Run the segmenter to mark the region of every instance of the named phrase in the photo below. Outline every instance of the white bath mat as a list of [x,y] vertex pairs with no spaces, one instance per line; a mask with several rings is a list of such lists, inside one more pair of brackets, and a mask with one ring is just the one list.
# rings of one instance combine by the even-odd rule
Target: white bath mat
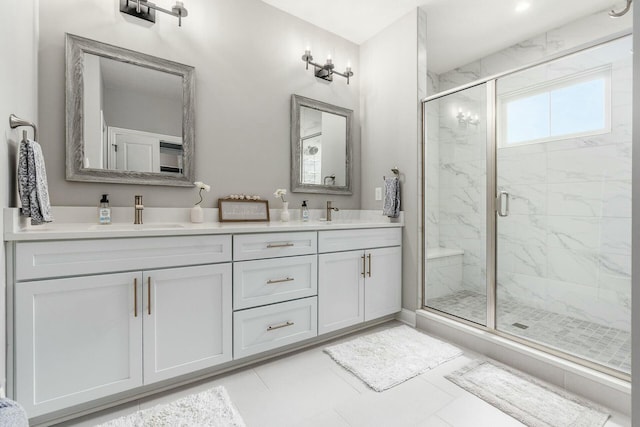
[[325,348],[324,351],[328,354],[339,364],[354,374],[374,390],[379,392],[388,389],[452,359],[462,354],[461,350],[453,346],[433,338],[410,327],[403,325],[367,335],[339,344]]
[[196,426],[201,427],[207,426],[226,427],[245,427],[243,420],[232,405],[225,387],[219,386],[197,394],[190,395],[170,403],[158,405],[152,408],[138,411],[132,414],[115,419],[100,425],[98,427],[188,427]]
[[514,369],[494,362],[484,361],[476,361],[446,376],[449,380],[482,399],[526,425],[532,427],[569,427],[600,427],[604,425],[610,416],[595,404]]

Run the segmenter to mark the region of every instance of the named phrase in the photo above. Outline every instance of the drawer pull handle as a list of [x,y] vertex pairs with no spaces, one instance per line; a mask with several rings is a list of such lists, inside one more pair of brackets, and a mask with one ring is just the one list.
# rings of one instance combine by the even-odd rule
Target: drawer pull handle
[[288,321],[286,323],[274,326],[268,326],[267,331],[271,331],[287,327],[294,325],[294,322]]
[[361,256],[362,262],[362,274],[361,272],[362,277],[365,277],[366,268],[365,259],[365,255],[363,255]]
[[277,248],[290,247],[294,246],[294,243],[290,243],[272,244],[271,243],[267,245],[267,248]]
[[286,282],[294,281],[295,279],[291,277],[286,277],[288,278],[273,280],[269,280],[268,279],[267,284],[274,284]]
[[137,298],[137,278],[134,278],[134,317],[137,317],[138,314],[137,309],[138,305]]
[[371,253],[370,252],[367,256],[368,260],[368,277],[371,277],[371,273],[372,257]]
[[151,278],[149,275],[148,280],[148,293],[147,291],[148,297],[148,315],[151,315]]

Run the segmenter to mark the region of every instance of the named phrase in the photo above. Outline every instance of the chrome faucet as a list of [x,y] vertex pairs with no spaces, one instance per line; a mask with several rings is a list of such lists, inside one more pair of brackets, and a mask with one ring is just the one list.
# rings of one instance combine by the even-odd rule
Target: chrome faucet
[[326,221],[332,221],[332,212],[335,211],[339,211],[339,208],[335,207],[332,206],[332,201],[327,201],[326,214]]
[[142,215],[144,207],[142,203],[142,196],[140,195],[135,195],[135,199],[134,206],[135,211],[134,224],[143,224],[143,220]]

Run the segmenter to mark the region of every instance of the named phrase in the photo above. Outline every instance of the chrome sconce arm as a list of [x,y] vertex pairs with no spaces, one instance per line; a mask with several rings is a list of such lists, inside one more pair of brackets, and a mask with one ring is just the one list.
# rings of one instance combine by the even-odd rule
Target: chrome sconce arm
[[176,4],[169,10],[158,6],[153,3],[146,0],[120,0],[120,12],[124,13],[155,23],[155,12],[156,10],[178,18],[179,27],[181,28],[182,18],[188,16],[188,12],[182,1],[176,1]]
[[308,71],[309,65],[314,65],[315,77],[331,82],[333,81],[333,75],[335,74],[343,77],[347,79],[347,84],[349,84],[351,78],[354,74],[351,69],[350,65],[347,66],[345,72],[343,73],[334,70],[335,66],[333,63],[331,58],[329,57],[324,65],[313,62],[313,56],[311,55],[311,51],[307,49],[304,54],[301,58],[306,64],[306,68]]

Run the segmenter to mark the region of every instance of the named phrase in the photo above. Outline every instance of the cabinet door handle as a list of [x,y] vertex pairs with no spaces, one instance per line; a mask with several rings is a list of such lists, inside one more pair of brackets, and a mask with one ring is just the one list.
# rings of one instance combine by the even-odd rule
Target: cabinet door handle
[[371,277],[371,273],[372,257],[371,253],[370,252],[367,256],[368,260],[368,277]]
[[271,243],[267,245],[267,248],[277,248],[290,247],[294,246],[294,243],[290,243],[272,244]]
[[134,317],[137,317],[138,314],[137,309],[138,305],[137,290],[137,278],[134,278]]
[[361,256],[362,262],[362,274],[361,272],[362,277],[365,277],[366,271],[366,266],[365,255],[363,255]]
[[278,325],[272,326],[268,326],[267,331],[271,331],[287,327],[294,325],[294,322],[288,321],[286,323]]
[[286,282],[294,281],[294,278],[290,277],[286,277],[288,278],[273,280],[269,280],[268,279],[267,284],[274,284]]
[[148,280],[148,293],[147,291],[148,297],[148,315],[151,315],[151,278],[149,275]]

